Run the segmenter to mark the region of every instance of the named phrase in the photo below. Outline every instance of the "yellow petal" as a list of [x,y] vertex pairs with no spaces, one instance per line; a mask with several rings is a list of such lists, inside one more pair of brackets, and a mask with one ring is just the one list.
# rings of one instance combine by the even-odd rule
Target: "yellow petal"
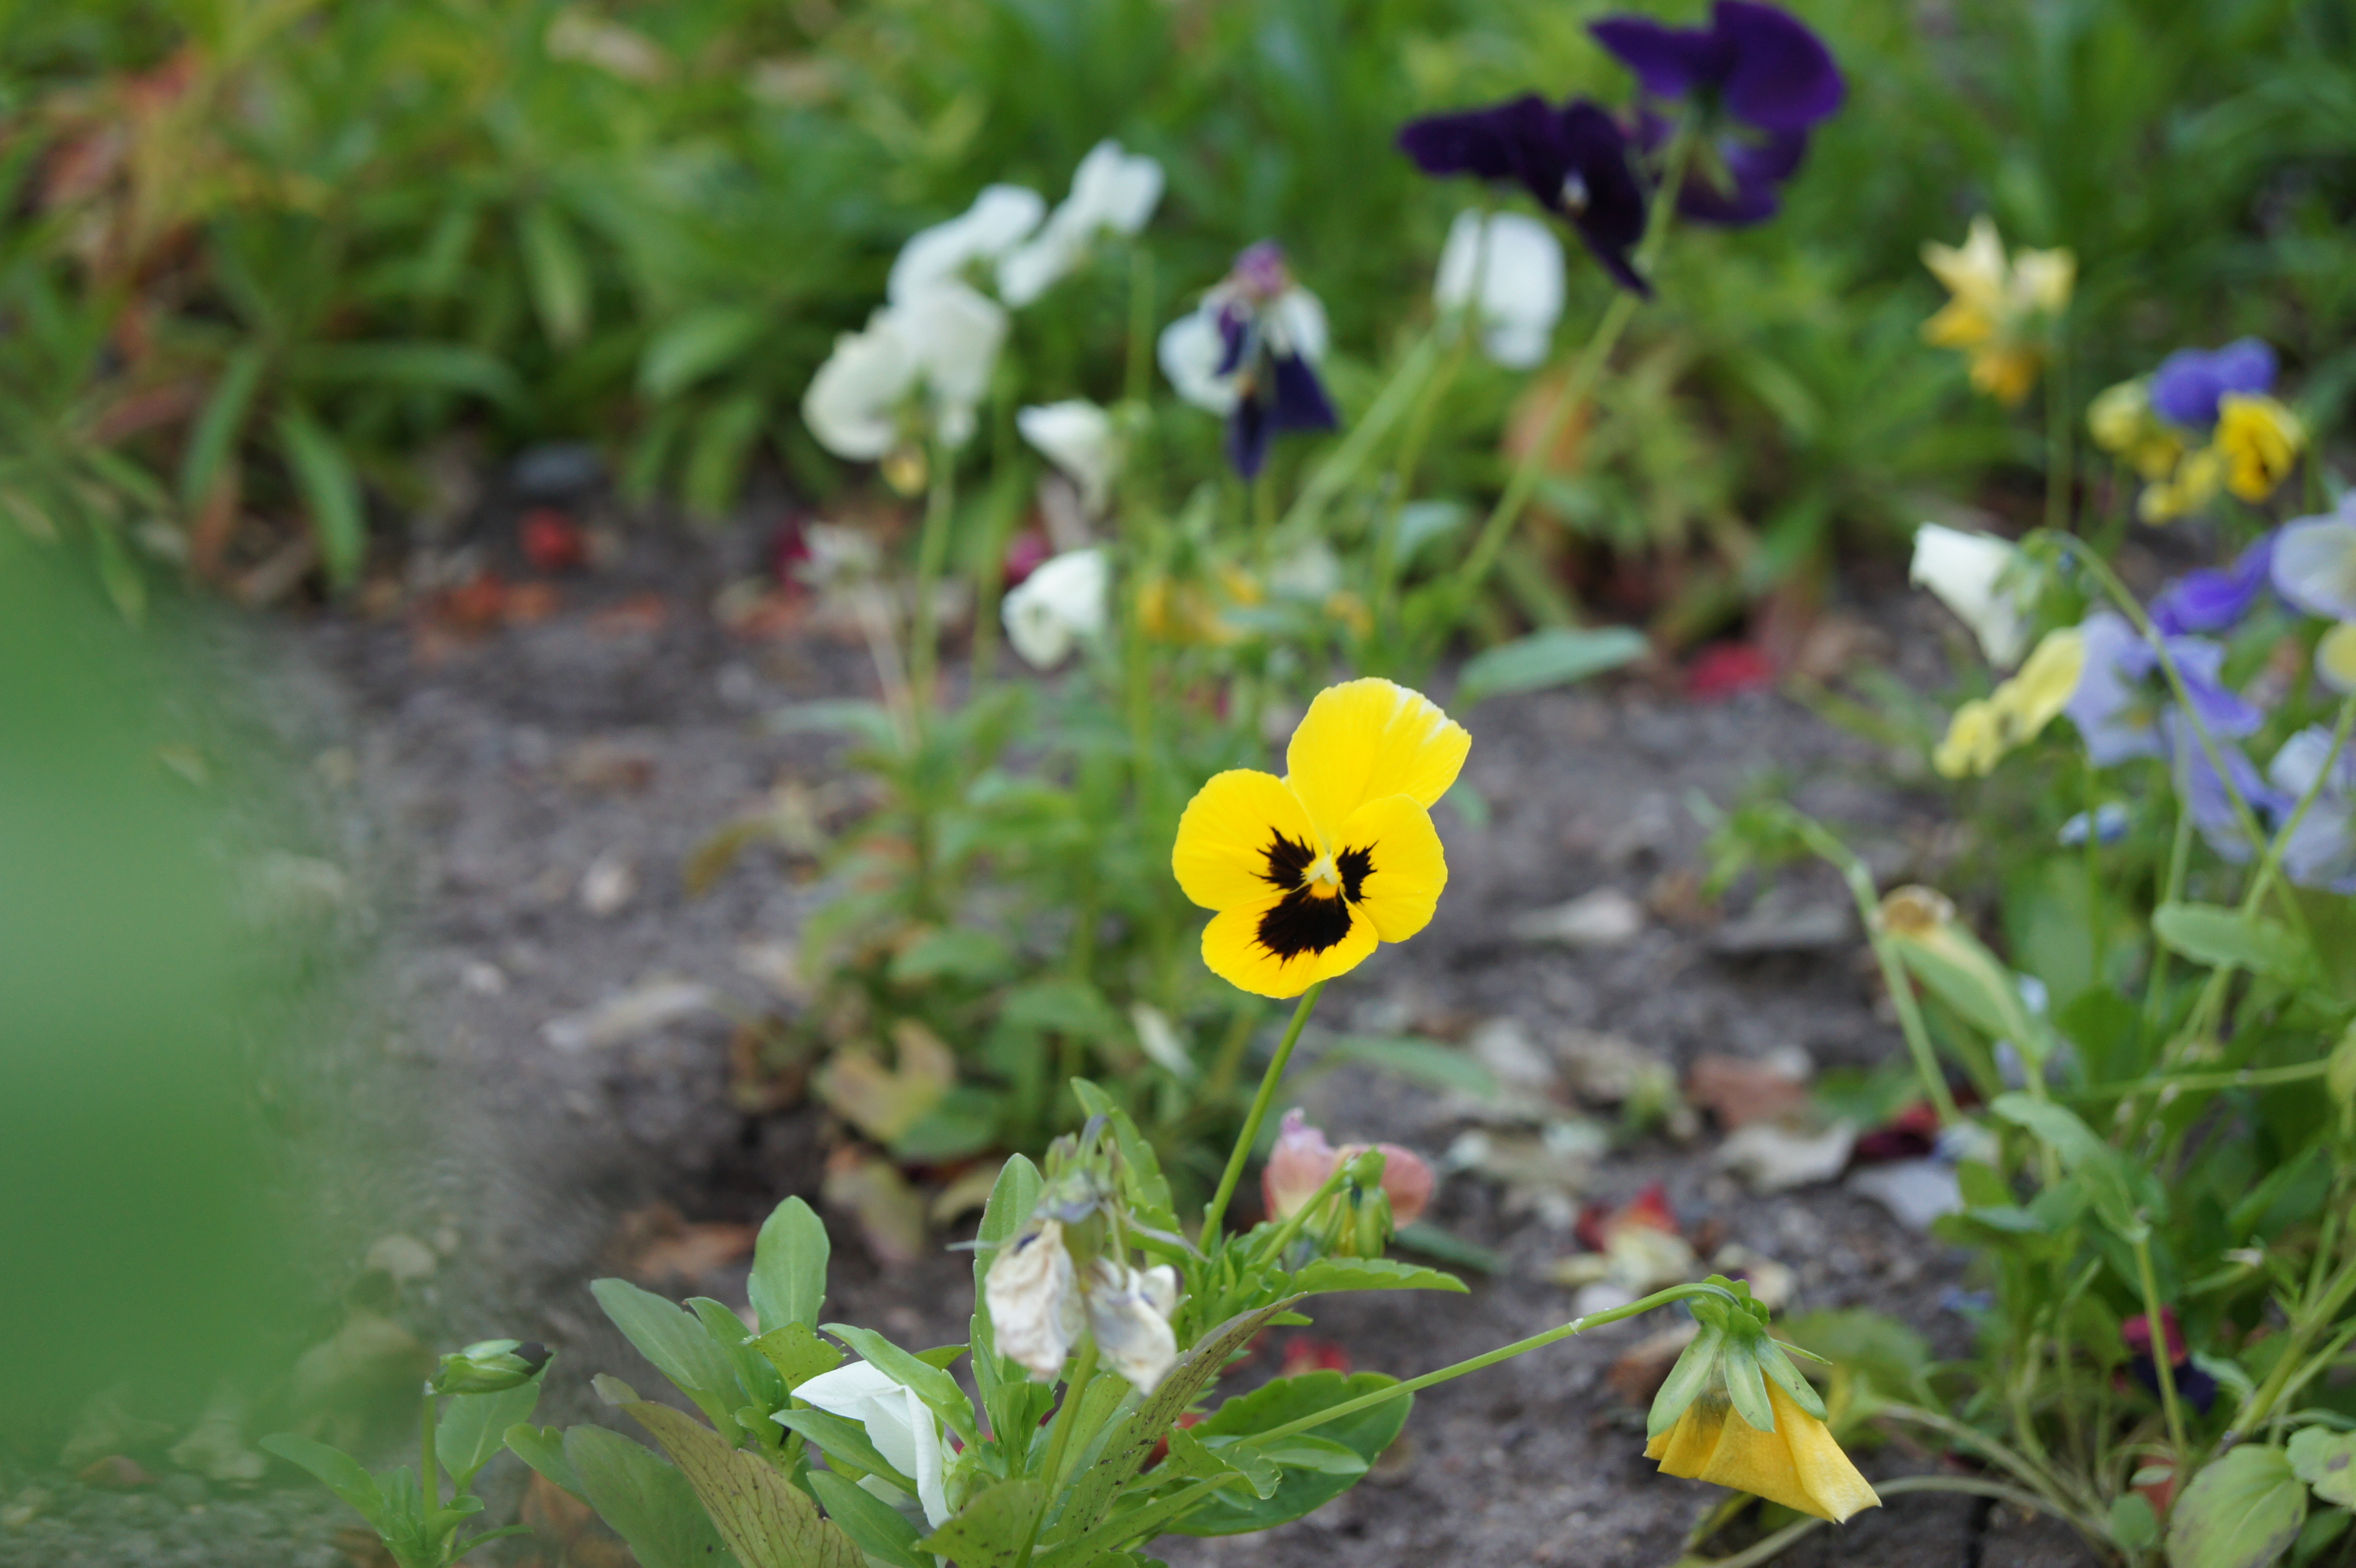
[[2001,756],[2002,746],[1997,712],[1987,699],[1973,699],[1959,706],[1953,716],[1947,733],[1933,754],[1933,768],[1942,777],[1954,779],[1988,774]]
[[2319,678],[2332,690],[2344,694],[2356,693],[2356,622],[2343,622],[2333,627],[2319,642],[2316,653],[2316,671]]
[[1289,885],[1273,879],[1269,854],[1280,839],[1301,849],[1300,864],[1314,859],[1321,848],[1307,811],[1283,781],[1266,772],[1238,769],[1217,774],[1199,790],[1182,816],[1173,851],[1172,867],[1183,893],[1198,906],[1217,909],[1266,901]]
[[1857,1469],[1824,1423],[1800,1408],[1782,1389],[1769,1381],[1768,1390],[1778,1434],[1784,1437],[1801,1488],[1817,1505],[1805,1510],[1840,1522],[1867,1509],[1881,1506],[1879,1495]]
[[2221,400],[2215,446],[2226,462],[2226,485],[2237,498],[2254,504],[2267,499],[2290,474],[2305,439],[2303,425],[2289,409],[2270,396],[2227,393]]
[[1345,901],[1337,897],[1319,900],[1308,908],[1311,915],[1333,922],[1331,945],[1291,950],[1301,934],[1299,918],[1306,895],[1275,894],[1254,903],[1228,908],[1211,919],[1202,939],[1202,955],[1212,972],[1240,989],[1279,1000],[1298,995],[1312,984],[1347,972],[1367,958],[1379,943],[1372,920],[1351,915]]
[[1355,906],[1385,941],[1402,942],[1419,932],[1430,922],[1448,877],[1443,848],[1429,812],[1414,798],[1401,793],[1369,802],[1352,814],[1338,835],[1336,858],[1346,882],[1356,870]]
[[1696,1400],[1668,1432],[1647,1445],[1646,1455],[1658,1459],[1662,1472],[1742,1490],[1819,1518],[1840,1521],[1880,1501],[1819,1420],[1804,1412],[1772,1380],[1766,1385],[1776,1431],[1761,1433],[1730,1411],[1723,1391],[1713,1391]]
[[1387,681],[1367,678],[1339,684],[1318,694],[1288,746],[1286,784],[1298,795],[1329,845],[1353,812],[1369,800],[1404,793],[1429,808],[1453,784],[1469,751],[1470,735],[1427,698]]
[[2005,720],[2005,740],[2008,746],[2026,744],[2063,711],[2078,686],[2086,661],[2083,636],[2075,627],[2055,629],[2041,639],[2018,674],[2001,685],[1992,700]]

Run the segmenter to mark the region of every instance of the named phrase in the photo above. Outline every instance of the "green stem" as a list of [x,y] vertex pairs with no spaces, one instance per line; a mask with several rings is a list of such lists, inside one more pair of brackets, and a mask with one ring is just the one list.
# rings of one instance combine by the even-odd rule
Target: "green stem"
[[2066,342],[2057,323],[2052,330],[2051,366],[2047,380],[2048,426],[2046,528],[2057,532],[2066,532],[2070,519],[2070,499],[2074,487],[2073,421],[2067,386]]
[[1287,1064],[1326,982],[1319,981],[1305,992],[1265,1073],[1211,1202],[1205,1211],[1198,1244],[1205,1252],[1209,1250],[1250,1155]]
[[[2163,889],[2162,904],[2170,904],[2180,901],[2187,872],[2193,824],[2189,811],[2179,801],[2169,861]],[[2143,1028],[2147,1038],[2156,1034],[2166,1008],[2166,990],[2170,957],[2168,948],[2155,940],[2143,1012]]]
[[1027,1568],[1047,1513],[1060,1495],[1059,1474],[1081,1403],[1098,1364],[1098,1346],[1093,1334],[1084,1337],[1076,1364],[1066,1380],[1064,1398],[1057,1408],[1041,1475],[1045,1493],[1015,1560],[1015,1568]]
[[1410,349],[1377,398],[1336,449],[1318,465],[1275,528],[1286,539],[1314,532],[1323,510],[1353,484],[1389,430],[1415,403],[1419,390],[1439,360],[1440,345],[1437,330],[1428,330]]
[[919,724],[934,711],[937,665],[937,585],[947,548],[949,520],[954,499],[954,461],[945,442],[934,444],[928,497],[919,541],[909,660],[910,681]]
[[2270,1086],[2326,1077],[2331,1065],[2326,1059],[2263,1069],[2247,1068],[2153,1077],[2094,1085],[2061,1091],[2063,1099],[2095,1100],[2154,1094],[2172,1090],[2179,1092]]
[[2190,1478],[2184,1474],[2190,1455],[2184,1419],[2178,1394],[2163,1307],[2150,1251],[2147,1226],[2143,1226],[2130,1240],[2136,1263],[2139,1288],[2142,1294],[2152,1347],[2152,1355],[2171,1444],[2176,1452],[2179,1480]]
[[429,1383],[423,1395],[421,1427],[421,1479],[426,1513],[430,1515],[439,1508],[440,1471],[437,1452],[437,1426],[435,1395]]
[[1314,1214],[1344,1186],[1348,1177],[1349,1161],[1337,1161],[1333,1169],[1314,1194],[1305,1200],[1253,1250],[1255,1257],[1260,1260],[1280,1261],[1285,1250]]
[[2294,1382],[2294,1374],[2309,1339],[2319,1328],[2331,1323],[2356,1292],[2356,1255],[2352,1256],[2327,1291],[2301,1306],[2287,1332],[2291,1341],[2278,1357],[2267,1379],[2250,1398],[2222,1441],[2221,1445],[2255,1428],[2270,1415],[2276,1403],[2288,1393]]
[[1126,402],[1141,405],[1150,395],[1154,348],[1153,320],[1155,303],[1154,256],[1141,244],[1131,250],[1130,282],[1130,306],[1123,394]]

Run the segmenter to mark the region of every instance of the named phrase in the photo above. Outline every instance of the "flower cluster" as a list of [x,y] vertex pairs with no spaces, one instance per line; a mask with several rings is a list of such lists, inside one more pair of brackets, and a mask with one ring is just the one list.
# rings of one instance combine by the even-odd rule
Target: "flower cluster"
[[2138,499],[2138,513],[2146,522],[2166,522],[2201,510],[2224,490],[2254,506],[2270,499],[2292,472],[2306,444],[2305,428],[2295,413],[2271,395],[2278,369],[2273,349],[2257,338],[2243,338],[2214,351],[2183,349],[2169,356],[2151,375],[2112,386],[2096,398],[2088,410],[2088,430],[2098,446],[2130,466],[2146,483]]
[[[1567,221],[1614,282],[1643,295],[1652,292],[1633,256],[1647,225],[1647,188],[1675,177],[1679,214],[1697,222],[1736,226],[1763,220],[1778,209],[1781,188],[1800,167],[1813,127],[1837,111],[1846,96],[1843,77],[1821,40],[1786,11],[1749,0],[1717,0],[1709,27],[1676,29],[1641,16],[1612,16],[1591,26],[1592,36],[1634,74],[1646,101],[1627,122],[1583,97],[1556,107],[1534,93],[1486,108],[1420,118],[1402,129],[1398,145],[1424,173],[1518,185],[1547,213]],[[1667,166],[1680,134],[1650,105],[1655,101],[1684,103],[1695,156]]]
[[1924,263],[1950,292],[1950,302],[1922,325],[1923,338],[1935,346],[1956,349],[1965,355],[1973,387],[2009,406],[2020,403],[2034,386],[2049,353],[2051,330],[2067,306],[2074,285],[2075,258],[2068,249],[2021,250],[2008,257],[1994,221],[1984,215],[1974,220],[1962,248],[1926,242],[1922,252]]
[[[1303,1110],[1288,1111],[1262,1174],[1262,1194],[1269,1219],[1287,1221],[1315,1205],[1301,1230],[1318,1240],[1321,1251],[1340,1256],[1380,1256],[1398,1228],[1415,1222],[1428,1206],[1437,1182],[1431,1166],[1420,1156],[1397,1144],[1352,1143],[1334,1149],[1321,1130],[1307,1123]],[[1356,1179],[1361,1165],[1380,1162],[1380,1174],[1369,1182]]]
[[861,332],[843,335],[804,393],[803,420],[823,446],[847,460],[884,460],[887,476],[905,489],[920,483],[927,441],[956,448],[970,438],[1010,325],[1007,306],[1026,306],[1086,262],[1104,234],[1134,235],[1143,228],[1160,199],[1164,177],[1159,164],[1105,141],[1090,152],[1076,169],[1069,196],[1049,214],[1044,197],[1023,187],[996,184],[984,189],[965,214],[912,236],[887,275],[886,300]]
[[985,1277],[983,1291],[998,1349],[1042,1381],[1055,1381],[1085,1334],[1104,1361],[1141,1392],[1151,1392],[1178,1356],[1170,1317],[1182,1299],[1178,1273],[1167,1264],[1136,1268],[1122,1255],[1120,1218],[1108,1196],[1110,1185],[1087,1165],[1076,1165],[1051,1178],[1029,1222],[1004,1244]]

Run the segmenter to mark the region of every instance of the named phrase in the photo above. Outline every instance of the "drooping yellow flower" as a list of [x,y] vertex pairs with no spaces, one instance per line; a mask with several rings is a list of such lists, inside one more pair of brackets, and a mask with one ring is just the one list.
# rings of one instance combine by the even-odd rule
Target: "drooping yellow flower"
[[1216,775],[1197,793],[1182,818],[1173,853],[1173,870],[1188,898],[1217,912],[1204,933],[1201,951],[1209,969],[1245,991],[1288,998],[1360,964],[1382,940],[1404,941],[1429,923],[1447,878],[1444,853],[1428,811],[1453,783],[1469,751],[1470,735],[1426,698],[1385,680],[1363,679],[1331,687],[1317,697],[1289,743],[1286,778],[1242,768]]
[[1759,1432],[1735,1412],[1723,1390],[1713,1389],[1696,1398],[1668,1430],[1648,1442],[1644,1456],[1657,1460],[1662,1473],[1737,1488],[1822,1519],[1840,1522],[1866,1509],[1881,1506],[1877,1493],[1858,1472],[1821,1420],[1803,1410],[1780,1386],[1769,1380],[1765,1390],[1772,1410],[1774,1431]]
[[2051,631],[2042,639],[2016,675],[2000,684],[1988,698],[1967,701],[1954,713],[1947,734],[1933,753],[1933,768],[1944,777],[1987,776],[2008,751],[2032,739],[2063,710],[2075,692],[2085,664],[2083,634],[2075,627]]
[[2226,392],[2221,397],[2214,446],[2223,460],[2226,487],[2238,498],[2254,505],[2268,499],[2289,476],[2306,442],[2305,430],[2297,416],[2277,400],[2263,394]]
[[2008,259],[1993,221],[1984,215],[1975,219],[1962,248],[1930,242],[1922,247],[1922,259],[1954,297],[1922,326],[1923,337],[1933,345],[1956,349],[1966,354],[1973,386],[2011,406],[2020,403],[2034,385],[2045,358],[2044,328],[2066,308],[2074,283],[2074,256],[2069,250],[2022,251]]
[[2201,509],[2215,498],[2224,479],[2224,459],[2214,445],[2188,451],[2169,476],[2145,488],[2138,498],[2137,515],[2145,523],[2157,524],[2175,521]]
[[2160,419],[2151,406],[2147,381],[2139,378],[2107,388],[2089,404],[2088,429],[2097,447],[2128,463],[2145,481],[2158,481],[2171,473],[2185,452],[2183,440]]

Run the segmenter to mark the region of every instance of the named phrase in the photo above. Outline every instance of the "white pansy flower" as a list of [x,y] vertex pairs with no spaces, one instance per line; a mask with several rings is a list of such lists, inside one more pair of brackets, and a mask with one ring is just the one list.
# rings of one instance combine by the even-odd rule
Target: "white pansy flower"
[[[793,1389],[794,1395],[816,1409],[861,1423],[879,1455],[915,1483],[927,1521],[937,1529],[952,1516],[946,1498],[944,1455],[938,1419],[916,1393],[869,1362],[858,1361],[812,1378]],[[888,1502],[898,1496],[896,1489],[871,1476],[862,1485]]]
[[1100,515],[1105,510],[1123,455],[1111,415],[1091,402],[1077,399],[1022,408],[1015,418],[1023,437],[1076,483],[1087,512]]
[[887,297],[897,303],[939,284],[962,281],[969,267],[992,266],[1036,229],[1045,209],[1044,199],[1033,190],[1012,185],[992,185],[982,190],[966,214],[916,233],[903,247],[888,276]]
[[1499,213],[1483,221],[1480,213],[1468,210],[1457,215],[1442,252],[1434,285],[1435,302],[1443,312],[1472,308],[1485,353],[1502,366],[1526,370],[1542,364],[1550,350],[1553,329],[1564,307],[1565,263],[1561,247],[1549,227],[1519,213]]
[[1076,1270],[1057,1220],[1045,1220],[1015,1235],[999,1253],[985,1277],[983,1292],[998,1351],[1023,1365],[1037,1381],[1052,1381],[1057,1376],[1085,1325]]
[[1034,238],[1001,257],[998,271],[1000,292],[1008,304],[1020,307],[1032,302],[1086,261],[1090,248],[1104,231],[1132,236],[1145,226],[1161,197],[1165,180],[1161,165],[1151,157],[1128,155],[1118,143],[1108,139],[1092,149],[1076,168],[1070,192]]
[[862,332],[843,335],[808,388],[801,405],[805,421],[819,442],[840,457],[865,461],[883,457],[911,436],[907,423],[920,405],[933,433],[951,446],[960,446],[973,435],[976,408],[984,396],[1006,335],[1009,320],[1002,307],[959,282],[938,282],[876,310]]
[[[1156,352],[1165,374],[1184,402],[1221,416],[1234,413],[1239,395],[1237,380],[1241,365],[1229,365],[1229,328],[1222,323],[1236,295],[1224,285],[1207,294],[1196,310],[1172,322],[1160,336]],[[1297,357],[1313,366],[1323,361],[1330,342],[1329,328],[1321,301],[1310,291],[1295,284],[1260,307],[1258,322],[1271,349],[1281,357]]]
[[1151,1393],[1175,1361],[1178,1353],[1168,1318],[1179,1300],[1176,1271],[1167,1264],[1139,1271],[1108,1257],[1098,1259],[1091,1270],[1087,1296],[1087,1319],[1102,1359],[1142,1393]]
[[2002,669],[2016,665],[2026,648],[2029,629],[2026,610],[2008,577],[2026,567],[2025,556],[2012,544],[1995,536],[1926,523],[1917,529],[1910,580],[1928,589],[1973,630],[1991,665]]
[[1002,615],[1009,640],[1020,655],[1034,668],[1052,668],[1070,653],[1075,639],[1099,635],[1107,626],[1109,564],[1103,550],[1091,547],[1058,554],[1040,565],[1002,599]]

